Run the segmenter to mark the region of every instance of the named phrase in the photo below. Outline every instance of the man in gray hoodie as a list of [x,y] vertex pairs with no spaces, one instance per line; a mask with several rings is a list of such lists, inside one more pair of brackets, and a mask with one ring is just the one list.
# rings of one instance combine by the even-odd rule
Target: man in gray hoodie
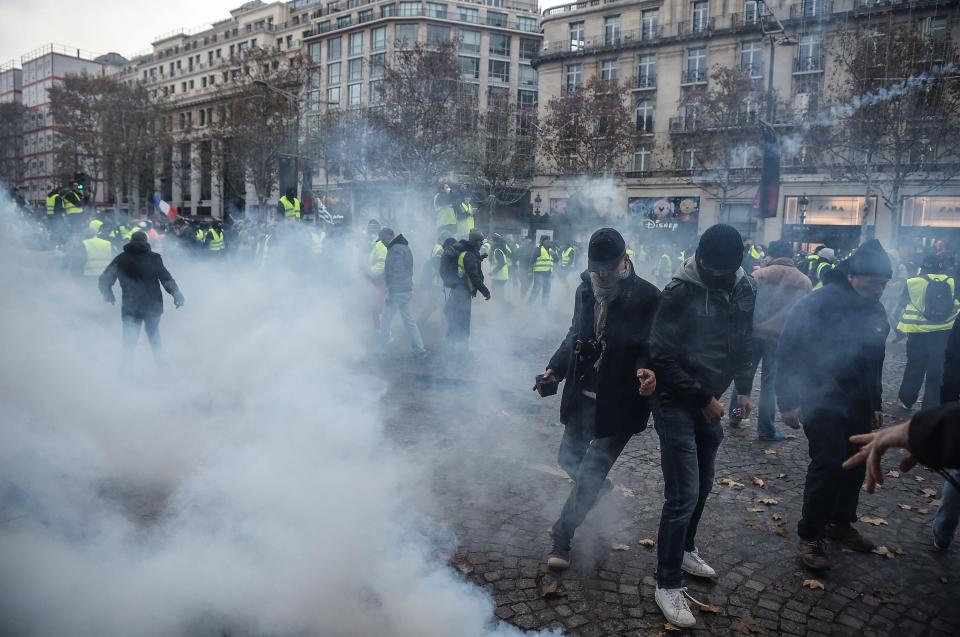
[[396,235],[391,228],[383,228],[380,233],[381,240],[387,247],[384,269],[384,281],[386,288],[385,303],[380,326],[380,340],[381,348],[386,348],[389,342],[391,333],[391,325],[395,312],[399,312],[410,340],[415,359],[421,359],[427,356],[420,330],[409,309],[413,291],[413,257],[407,241],[403,235]]

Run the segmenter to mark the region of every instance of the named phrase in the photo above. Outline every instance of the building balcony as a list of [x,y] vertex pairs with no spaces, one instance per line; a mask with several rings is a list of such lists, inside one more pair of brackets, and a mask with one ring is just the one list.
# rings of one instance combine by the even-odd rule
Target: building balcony
[[706,84],[707,80],[706,69],[687,69],[682,72],[681,77],[681,85],[685,85]]
[[702,127],[699,119],[688,114],[687,116],[675,117],[669,119],[669,133],[687,133],[699,131]]
[[712,17],[704,19],[691,21],[682,21],[677,23],[677,36],[688,36],[704,34],[708,33],[714,30],[716,20]]
[[761,23],[761,16],[759,11],[754,11],[750,12],[739,12],[731,14],[731,27],[736,29],[754,27],[760,27]]
[[633,89],[637,90],[650,90],[656,88],[656,74],[649,74],[639,75],[635,77]]
[[833,11],[833,4],[832,0],[804,0],[790,6],[789,13],[790,19],[822,19],[830,16]]
[[823,72],[824,68],[823,58],[822,54],[820,55],[798,57],[794,59],[793,71],[795,74],[802,73],[812,73]]
[[750,77],[750,78],[759,80],[763,78],[763,63],[758,61],[747,64],[740,64],[739,67],[740,72]]

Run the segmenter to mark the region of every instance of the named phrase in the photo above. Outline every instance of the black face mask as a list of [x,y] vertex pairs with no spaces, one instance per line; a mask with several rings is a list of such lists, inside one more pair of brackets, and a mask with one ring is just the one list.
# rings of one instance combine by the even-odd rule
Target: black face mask
[[706,269],[698,257],[696,263],[698,273],[702,281],[708,288],[730,290],[735,286],[737,270],[720,273],[711,272]]

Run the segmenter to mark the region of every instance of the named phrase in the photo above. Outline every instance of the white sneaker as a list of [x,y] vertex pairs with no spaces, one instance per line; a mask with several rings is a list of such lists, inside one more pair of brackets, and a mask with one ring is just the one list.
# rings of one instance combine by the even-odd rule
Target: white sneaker
[[655,600],[668,622],[680,628],[688,628],[696,625],[696,620],[692,613],[682,588],[670,589],[662,589],[657,587],[655,593]]
[[684,572],[694,576],[706,578],[716,578],[717,574],[715,570],[706,563],[700,556],[697,549],[690,552],[684,552],[682,565],[681,567]]

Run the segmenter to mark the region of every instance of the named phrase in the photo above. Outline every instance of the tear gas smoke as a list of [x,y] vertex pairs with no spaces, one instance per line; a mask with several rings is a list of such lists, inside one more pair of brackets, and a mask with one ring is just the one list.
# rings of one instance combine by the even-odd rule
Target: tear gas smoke
[[493,622],[493,600],[440,562],[436,555],[453,550],[451,535],[419,512],[428,496],[421,470],[386,439],[378,404],[386,383],[371,371],[371,358],[358,331],[357,291],[344,279],[307,285],[297,278],[167,257],[166,263],[186,296],[187,306],[174,312],[168,300],[161,327],[170,366],[155,369],[142,338],[133,373],[120,376],[119,311],[102,303],[93,281],[72,281],[60,274],[50,252],[28,252],[6,226],[0,236],[0,283],[8,301],[0,308],[3,416],[0,429],[0,634],[25,636],[282,635],[475,636],[520,634],[514,627]]

